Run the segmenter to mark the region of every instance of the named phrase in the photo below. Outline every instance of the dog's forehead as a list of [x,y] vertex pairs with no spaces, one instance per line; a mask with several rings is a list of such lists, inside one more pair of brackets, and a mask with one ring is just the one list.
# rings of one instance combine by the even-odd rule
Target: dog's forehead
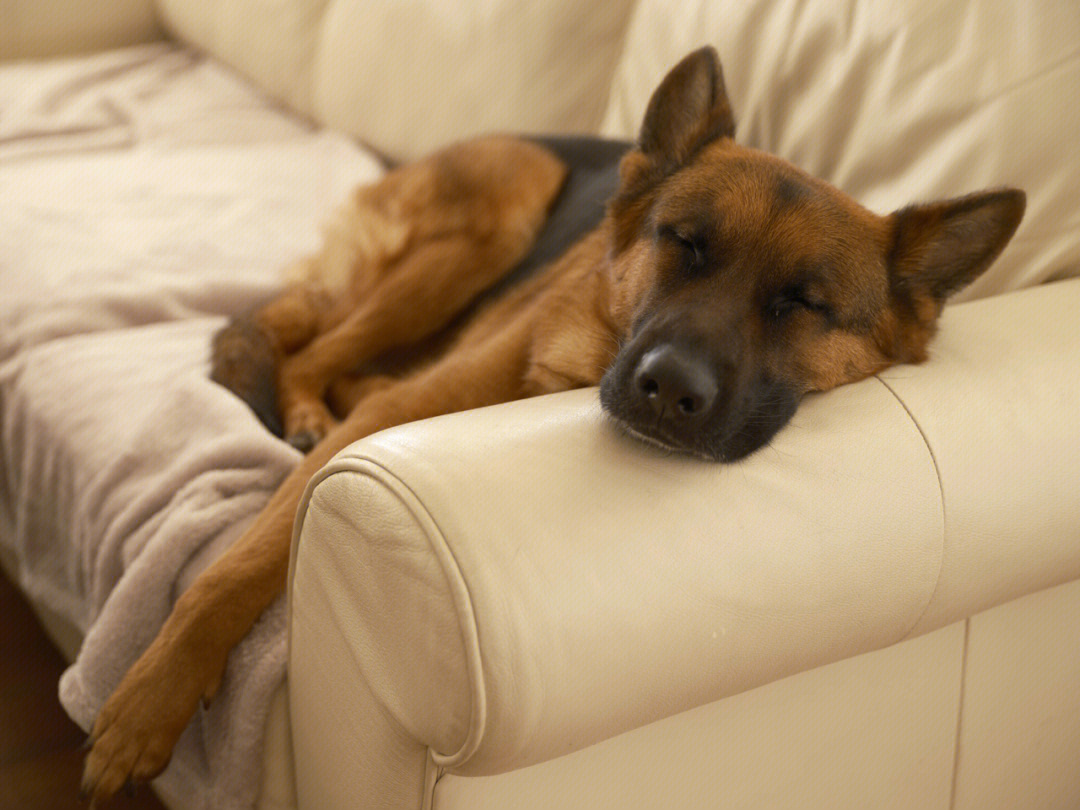
[[841,251],[848,257],[857,250],[873,251],[878,249],[883,222],[842,191],[774,155],[734,144],[727,138],[701,150],[692,163],[668,180],[653,213],[657,220],[681,227],[731,248],[767,249],[787,257],[821,262]]
[[748,233],[787,222],[791,228],[804,227],[810,236],[816,230],[843,228],[851,230],[865,226],[876,217],[842,191],[803,171],[797,166],[769,153],[734,144],[730,139],[722,139],[700,151],[696,159],[671,178],[660,201],[658,213],[674,219],[697,216],[726,231]]

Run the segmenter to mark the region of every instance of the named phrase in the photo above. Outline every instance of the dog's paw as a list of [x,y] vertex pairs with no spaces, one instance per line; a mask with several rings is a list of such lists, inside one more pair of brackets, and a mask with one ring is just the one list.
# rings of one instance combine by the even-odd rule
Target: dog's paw
[[169,763],[174,746],[193,715],[200,699],[210,699],[217,682],[200,687],[198,674],[160,666],[154,661],[147,662],[144,655],[127,674],[99,712],[88,742],[90,749],[85,762],[82,784],[82,795],[90,800],[91,808],[101,806],[123,787],[150,780],[162,772]]
[[103,729],[94,741],[85,765],[82,783],[82,796],[90,800],[90,808],[100,807],[115,795],[121,788],[152,779],[164,770],[171,757],[172,748],[176,740],[158,730],[145,730],[135,731],[129,727],[129,719],[119,716],[114,721],[102,725]]
[[285,439],[293,446],[305,453],[310,451],[338,423],[322,400],[311,398],[290,404],[285,411]]

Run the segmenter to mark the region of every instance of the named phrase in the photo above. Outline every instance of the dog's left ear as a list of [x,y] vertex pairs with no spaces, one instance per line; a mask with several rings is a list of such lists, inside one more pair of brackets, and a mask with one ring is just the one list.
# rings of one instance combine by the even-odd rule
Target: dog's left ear
[[683,164],[693,152],[708,141],[734,135],[735,123],[725,87],[719,58],[714,48],[706,46],[686,56],[667,74],[650,99],[639,135],[639,146],[642,152],[666,171]]
[[1024,214],[1026,199],[1024,192],[1016,189],[1001,189],[923,205],[908,206],[890,216],[892,227],[892,245],[888,258],[888,266],[894,290],[913,299],[931,300],[939,309],[947,297],[970,283],[990,266],[1014,234]]

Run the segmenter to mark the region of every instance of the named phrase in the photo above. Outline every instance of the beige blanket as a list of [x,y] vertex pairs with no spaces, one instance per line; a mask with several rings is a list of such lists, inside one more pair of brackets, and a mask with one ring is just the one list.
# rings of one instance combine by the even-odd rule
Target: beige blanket
[[[280,288],[280,268],[318,246],[321,222],[350,188],[380,171],[375,161],[345,138],[316,129],[280,110],[221,66],[174,46],[156,44],[78,60],[0,66],[0,373],[0,541],[16,560],[23,590],[85,632],[84,646],[60,683],[60,697],[71,716],[85,729],[123,673],[152,639],[183,588],[240,533],[300,456],[264,430],[244,405],[207,379],[209,339],[228,315],[248,309]],[[252,807],[259,784],[264,727],[272,693],[285,674],[284,603],[279,599],[231,656],[221,695],[207,711],[199,710],[162,779],[166,791],[194,809]]]

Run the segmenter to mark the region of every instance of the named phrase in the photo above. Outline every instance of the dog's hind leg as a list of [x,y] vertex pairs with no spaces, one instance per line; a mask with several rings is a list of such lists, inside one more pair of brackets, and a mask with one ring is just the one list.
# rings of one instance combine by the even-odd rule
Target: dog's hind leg
[[370,215],[382,230],[391,227],[407,235],[399,252],[390,256],[375,273],[366,272],[363,293],[348,295],[349,310],[281,364],[277,389],[285,436],[302,450],[312,447],[335,424],[323,399],[331,382],[390,350],[411,346],[444,328],[485,290],[493,285],[527,255],[566,176],[567,166],[544,146],[503,136],[468,141],[445,149],[424,161],[395,170],[381,183],[360,192],[355,209],[358,232],[376,230],[366,218]]
[[263,424],[275,435],[283,436],[283,426],[278,408],[277,379],[282,358],[307,344],[316,334],[325,295],[312,284],[298,283],[265,305],[248,314],[234,319],[214,336],[211,357],[211,379],[228,389],[249,405]]

